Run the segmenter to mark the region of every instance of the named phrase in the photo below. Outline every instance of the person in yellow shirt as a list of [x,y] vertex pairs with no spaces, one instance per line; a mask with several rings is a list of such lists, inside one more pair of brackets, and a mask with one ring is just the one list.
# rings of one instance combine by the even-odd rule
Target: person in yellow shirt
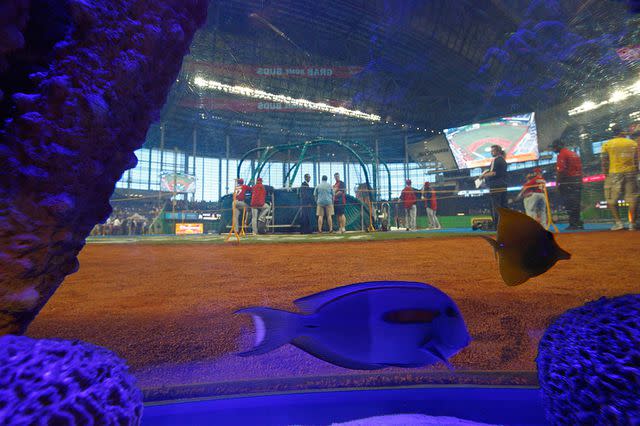
[[634,140],[626,138],[626,134],[617,126],[613,130],[616,137],[606,142],[602,148],[602,172],[606,175],[605,184],[605,197],[615,222],[611,230],[619,230],[624,229],[617,207],[617,202],[624,190],[624,198],[629,205],[629,230],[636,230],[636,213],[638,190],[637,180],[638,176],[638,145]]

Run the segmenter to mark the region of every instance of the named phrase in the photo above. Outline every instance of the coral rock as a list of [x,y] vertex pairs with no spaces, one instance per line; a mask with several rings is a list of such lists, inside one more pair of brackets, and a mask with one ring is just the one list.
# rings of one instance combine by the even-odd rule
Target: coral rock
[[548,420],[553,424],[565,425],[588,424],[598,425],[637,424],[640,418],[640,295],[627,295],[611,299],[603,298],[566,312],[548,328],[539,345],[537,361],[539,381],[543,394],[543,402]]
[[[22,333],[65,277],[77,268],[77,255],[94,225],[109,216],[109,198],[124,171],[136,165],[134,151],[142,146],[149,125],[155,120],[180,69],[181,64],[196,29],[204,23],[208,4],[207,0],[76,0],[0,1],[0,118],[0,246],[5,247],[0,255],[0,287],[19,289],[34,288],[42,296],[29,312],[14,311],[0,302],[0,334]],[[32,232],[36,238],[28,239],[21,236]],[[64,244],[55,236],[65,234]]]

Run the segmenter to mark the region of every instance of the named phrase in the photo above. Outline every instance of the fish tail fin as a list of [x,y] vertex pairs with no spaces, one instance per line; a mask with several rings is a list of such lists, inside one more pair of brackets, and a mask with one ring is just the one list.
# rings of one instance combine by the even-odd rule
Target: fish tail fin
[[499,249],[498,243],[497,241],[489,237],[482,235],[480,235],[478,236],[484,239],[493,247],[494,251],[494,255],[497,259],[498,247]]
[[300,323],[300,315],[286,311],[262,307],[252,307],[239,310],[234,313],[239,314],[251,314],[255,327],[255,345],[251,350],[243,352],[237,353],[238,356],[250,356],[264,354],[280,347],[288,343],[296,337],[299,321]]

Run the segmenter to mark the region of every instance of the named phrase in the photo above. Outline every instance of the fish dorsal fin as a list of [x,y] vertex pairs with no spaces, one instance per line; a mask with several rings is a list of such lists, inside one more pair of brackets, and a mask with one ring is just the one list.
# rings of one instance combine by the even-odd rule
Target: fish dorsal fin
[[530,241],[536,241],[539,235],[547,232],[537,221],[522,213],[509,209],[497,208],[500,216],[497,234],[497,242],[503,247],[509,249],[515,247],[521,247]]
[[331,289],[297,299],[293,302],[303,313],[314,313],[322,306],[330,301],[347,295],[352,293],[379,288],[403,288],[432,289],[440,293],[436,288],[424,283],[400,281],[374,281],[352,284]]
[[489,237],[483,235],[479,235],[479,237],[483,238],[485,240],[491,245],[494,250],[494,254],[497,259],[498,248],[499,250],[499,245],[496,240],[493,239]]

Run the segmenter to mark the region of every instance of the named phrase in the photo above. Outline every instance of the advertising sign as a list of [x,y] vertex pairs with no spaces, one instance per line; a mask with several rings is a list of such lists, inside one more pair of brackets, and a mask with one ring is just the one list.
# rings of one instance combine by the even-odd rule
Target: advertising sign
[[362,71],[364,67],[358,66],[330,66],[318,65],[306,66],[284,65],[261,65],[239,64],[219,63],[200,61],[190,61],[185,63],[184,67],[187,72],[194,73],[200,72],[213,75],[222,76],[239,76],[246,77],[251,76],[259,78],[308,78],[313,79],[342,78],[348,78]]
[[204,225],[201,223],[175,223],[175,235],[184,235],[203,234],[204,230]]

